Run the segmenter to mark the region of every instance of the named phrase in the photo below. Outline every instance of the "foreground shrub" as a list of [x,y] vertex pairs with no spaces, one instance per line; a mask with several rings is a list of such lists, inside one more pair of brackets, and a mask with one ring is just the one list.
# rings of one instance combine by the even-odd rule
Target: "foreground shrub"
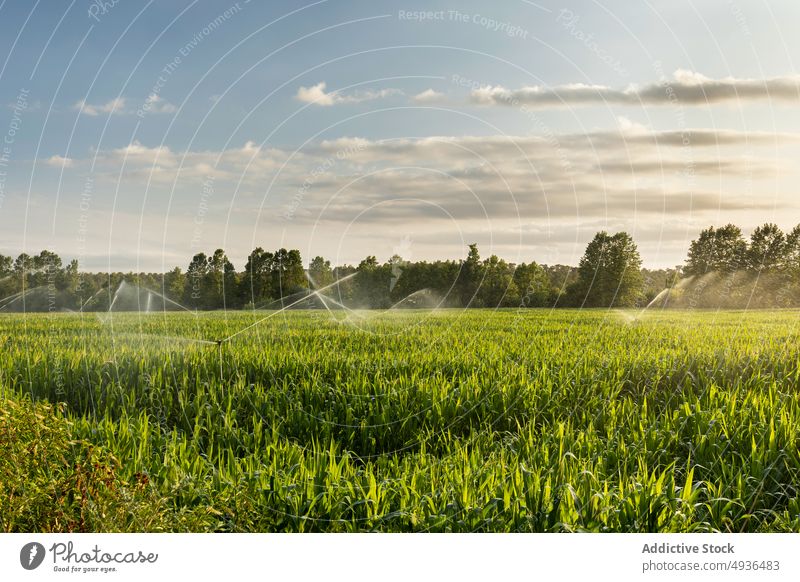
[[155,531],[166,527],[164,506],[143,474],[131,483],[123,482],[117,475],[119,463],[111,454],[73,436],[71,423],[49,404],[7,397],[0,400],[0,532],[19,532]]

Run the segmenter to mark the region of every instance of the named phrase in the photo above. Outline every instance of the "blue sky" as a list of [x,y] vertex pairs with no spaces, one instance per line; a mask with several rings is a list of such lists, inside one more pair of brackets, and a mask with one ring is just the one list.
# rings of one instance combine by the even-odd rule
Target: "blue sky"
[[192,253],[224,247],[239,268],[251,248],[298,247],[306,258],[321,253],[336,263],[354,263],[371,253],[383,261],[396,251],[411,260],[462,257],[469,241],[513,261],[575,263],[594,231],[628,229],[638,241],[647,266],[680,264],[690,241],[703,226],[735,221],[748,230],[767,220],[789,229],[800,220],[797,198],[798,79],[793,55],[800,57],[800,43],[794,30],[800,11],[796,2],[533,2],[510,0],[499,5],[482,2],[275,2],[7,1],[0,3],[0,102],[5,103],[0,131],[9,141],[0,174],[0,252],[6,254],[52,248],[92,269],[157,270],[187,263]]

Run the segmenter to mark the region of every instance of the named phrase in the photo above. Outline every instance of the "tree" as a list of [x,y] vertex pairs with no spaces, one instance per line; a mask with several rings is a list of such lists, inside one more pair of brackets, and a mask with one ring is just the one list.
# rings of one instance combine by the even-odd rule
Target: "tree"
[[526,265],[525,263],[518,265],[514,271],[513,278],[520,297],[520,305],[526,307],[544,307],[551,303],[553,296],[553,290],[548,276],[545,270],[535,262]]
[[9,256],[0,255],[0,298],[4,298],[13,294],[17,291],[15,279],[13,276],[13,259]]
[[241,307],[239,285],[239,277],[233,264],[225,257],[223,268],[223,294],[224,302],[223,307],[227,309],[237,308]]
[[64,272],[61,258],[57,254],[47,250],[42,250],[39,254],[32,257],[23,254],[18,258],[18,262],[26,264],[27,275],[29,278],[25,288],[33,288],[43,286],[48,286],[55,290],[61,290],[65,287]]
[[701,275],[714,270],[715,266],[714,261],[715,249],[715,228],[712,226],[702,231],[697,239],[691,242],[686,263],[685,272],[689,275]]
[[341,303],[347,303],[352,301],[355,296],[355,281],[356,277],[350,277],[357,272],[357,268],[349,264],[333,267],[333,279],[339,283],[325,292]]
[[779,227],[773,223],[767,223],[755,229],[751,236],[747,257],[747,267],[760,273],[781,270],[785,263],[787,247],[786,237]]
[[60,269],[62,266],[62,259],[55,253],[47,250],[43,250],[32,259],[33,268],[38,271],[44,271],[50,269]]
[[698,239],[691,243],[685,271],[687,275],[700,275],[714,271],[729,273],[743,268],[747,261],[747,244],[742,235],[741,229],[735,225],[729,224],[718,229],[711,227],[702,231]]
[[265,301],[272,299],[271,280],[270,281],[273,259],[273,254],[265,251],[262,247],[258,247],[249,254],[242,279],[241,290],[242,303],[248,303],[253,305],[257,305]]
[[394,254],[387,263],[391,274],[390,285],[390,292],[394,290],[402,275],[406,267],[409,263],[403,259],[400,255]]
[[273,256],[271,273],[272,293],[273,297],[283,298],[301,291],[308,288],[308,284],[306,279],[301,256],[299,250],[287,250],[281,247]]
[[227,257],[223,249],[216,249],[213,255],[208,258],[208,268],[203,286],[204,302],[206,308],[233,308],[236,302],[237,290],[237,281],[234,267]]
[[196,309],[201,309],[205,307],[204,300],[206,296],[205,281],[208,270],[208,257],[203,253],[199,253],[194,255],[187,269],[184,291],[184,303]]
[[487,307],[500,307],[519,303],[519,293],[513,279],[511,270],[506,262],[495,255],[491,256],[483,262],[482,269],[483,276],[478,294],[480,305]]
[[11,257],[0,254],[0,277],[5,277],[9,276],[12,272],[13,265],[13,261]]
[[[428,287],[435,291],[441,299],[443,305],[459,307],[462,305],[456,285],[460,271],[461,265],[456,261],[437,261],[430,263],[421,263],[422,267],[422,287]],[[414,263],[405,266],[406,272],[413,270]]]
[[783,264],[785,269],[794,274],[800,273],[800,225],[796,225],[793,229],[786,237],[784,252],[784,259]]
[[16,275],[18,290],[21,290],[29,288],[28,280],[33,269],[33,260],[27,253],[22,253],[14,260],[13,270],[15,277]]
[[391,271],[389,265],[380,265],[375,256],[369,256],[360,262],[355,279],[354,291],[355,299],[360,307],[367,308],[386,308],[390,306],[390,289]]
[[635,305],[641,297],[643,289],[643,280],[641,272],[641,259],[635,243],[628,233],[622,232],[612,235],[604,231],[596,234],[594,238],[589,244],[579,264],[577,282],[570,288],[570,294],[577,305],[588,307],[629,307]]
[[82,304],[84,291],[79,271],[78,259],[74,259],[69,262],[64,270],[63,279],[64,289],[68,292],[63,295],[64,306],[73,309],[79,309]]
[[175,268],[165,274],[164,274],[162,282],[162,293],[167,297],[179,303],[183,298],[183,294],[186,282],[186,278],[179,267],[175,267]]
[[481,284],[483,273],[483,266],[480,260],[480,256],[477,245],[473,243],[469,245],[468,257],[461,263],[461,267],[456,284],[456,288],[460,296],[462,305],[466,307],[471,306],[478,307],[479,299],[477,298],[478,290]]
[[732,224],[729,224],[717,230],[715,240],[715,260],[716,270],[728,273],[733,272],[742,268],[746,262],[747,244],[744,239],[740,228]]
[[330,261],[325,260],[322,256],[317,256],[310,262],[308,272],[310,278],[315,288],[317,289],[328,286],[334,282],[334,277]]

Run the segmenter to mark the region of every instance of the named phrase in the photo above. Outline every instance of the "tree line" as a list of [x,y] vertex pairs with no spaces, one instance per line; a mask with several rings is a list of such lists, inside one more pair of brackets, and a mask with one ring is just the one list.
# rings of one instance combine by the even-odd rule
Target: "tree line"
[[[280,308],[309,296],[299,307],[338,307],[384,309],[398,304],[410,307],[610,307],[642,307],[663,296],[679,306],[689,300],[682,282],[705,279],[704,291],[691,296],[696,303],[719,301],[718,283],[708,284],[709,277],[739,279],[726,287],[729,302],[736,298],[738,285],[744,295],[753,275],[780,277],[783,303],[800,301],[796,288],[786,291],[800,272],[800,225],[787,235],[772,223],[757,228],[747,242],[736,225],[705,229],[691,244],[684,268],[645,270],[636,245],[629,233],[598,232],[588,245],[577,267],[539,264],[535,262],[515,264],[493,255],[482,259],[477,245],[470,244],[462,260],[408,261],[397,255],[382,263],[374,256],[367,256],[357,265],[335,266],[319,255],[305,265],[298,249],[267,251],[259,246],[248,255],[244,268],[238,271],[222,249],[194,255],[185,271],[177,267],[166,273],[91,273],[80,271],[76,260],[64,264],[58,254],[45,250],[33,257],[23,253],[15,259],[0,254],[0,311],[93,311],[185,308],[191,310]],[[321,297],[312,293],[319,289],[327,289]]]
[[742,231],[738,226],[731,224],[718,228],[710,227],[702,231],[699,237],[691,243],[685,271],[686,275],[703,275],[710,272],[729,273],[739,271],[748,271],[754,273],[784,273],[796,275],[800,272],[800,224],[786,235],[775,223],[768,223],[756,228],[750,237],[749,241],[744,238]]
[[669,295],[668,302],[677,307],[724,308],[767,308],[800,306],[800,224],[786,234],[775,223],[767,223],[755,228],[748,240],[744,237],[741,228],[733,224],[728,224],[718,228],[710,227],[702,231],[697,239],[691,242],[682,280]]

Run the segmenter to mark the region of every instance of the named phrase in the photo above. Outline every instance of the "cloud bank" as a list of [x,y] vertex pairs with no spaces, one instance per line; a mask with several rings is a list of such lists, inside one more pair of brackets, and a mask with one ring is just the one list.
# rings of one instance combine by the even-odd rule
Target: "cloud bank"
[[642,86],[631,85],[623,90],[602,85],[575,83],[551,87],[539,86],[529,86],[513,89],[491,85],[475,89],[469,94],[472,102],[481,105],[525,106],[536,107],[607,105],[662,105],[679,104],[696,106],[730,102],[743,102],[759,100],[788,101],[800,101],[800,75],[794,75],[761,79],[745,79],[730,77],[714,79],[693,71],[677,70],[671,79]]
[[495,244],[493,252],[512,258],[522,247],[531,256],[546,262],[571,262],[595,230],[627,229],[646,244],[642,249],[649,261],[672,263],[685,255],[687,236],[721,219],[743,223],[764,222],[777,211],[788,221],[800,215],[794,192],[780,185],[781,163],[796,174],[789,161],[798,135],[695,128],[684,132],[657,131],[623,120],[618,128],[586,133],[517,136],[489,135],[372,139],[354,136],[315,141],[298,150],[248,142],[225,150],[187,150],[135,141],[123,146],[92,151],[84,158],[65,153],[39,161],[64,169],[61,203],[55,211],[69,238],[78,222],[87,173],[91,171],[93,191],[111,194],[93,197],[90,222],[98,239],[91,244],[101,249],[110,232],[104,216],[113,209],[113,242],[123,250],[140,241],[142,222],[148,223],[145,243],[153,254],[167,248],[178,256],[190,256],[198,229],[206,247],[223,246],[234,254],[282,236],[283,245],[302,249],[305,255],[337,253],[336,262],[358,261],[367,252],[386,258],[405,234],[420,242],[414,252],[432,258],[462,256],[465,243]]

